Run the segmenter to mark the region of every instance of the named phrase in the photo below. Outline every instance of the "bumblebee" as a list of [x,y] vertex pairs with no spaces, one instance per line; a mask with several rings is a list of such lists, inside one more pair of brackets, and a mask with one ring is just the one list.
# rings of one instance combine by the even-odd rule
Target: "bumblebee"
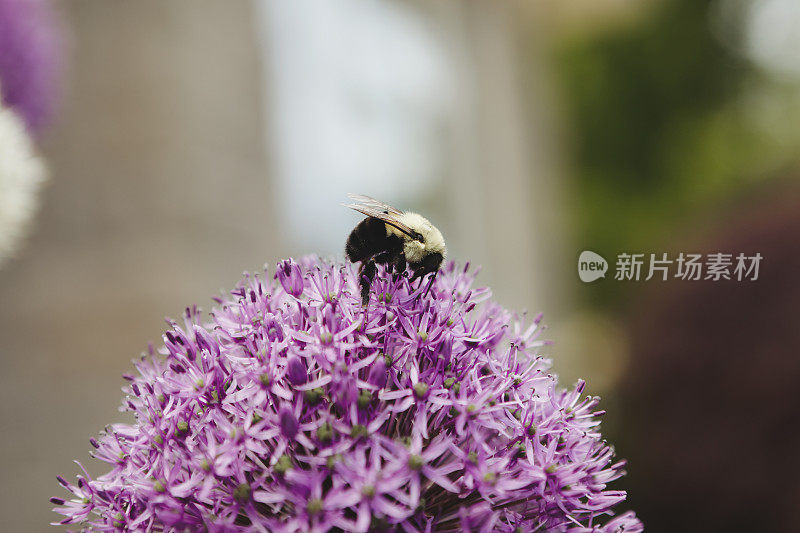
[[413,272],[411,282],[432,272],[433,274],[425,294],[430,288],[446,256],[446,246],[441,232],[424,217],[416,213],[403,211],[368,196],[348,194],[353,203],[343,205],[368,216],[352,230],[347,240],[345,251],[347,258],[352,262],[360,262],[359,275],[362,300],[363,305],[367,306],[372,281],[377,271],[376,264],[385,264],[397,275],[403,275],[409,266]]

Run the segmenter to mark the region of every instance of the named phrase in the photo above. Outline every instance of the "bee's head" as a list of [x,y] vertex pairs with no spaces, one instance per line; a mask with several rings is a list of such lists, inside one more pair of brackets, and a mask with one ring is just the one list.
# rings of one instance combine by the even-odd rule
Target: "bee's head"
[[402,235],[404,242],[404,253],[407,261],[411,263],[416,263],[422,260],[426,256],[432,253],[439,253],[445,256],[446,252],[446,248],[443,237],[440,231],[425,218],[420,215],[415,213],[407,212],[398,217],[404,224],[414,232],[413,236]]

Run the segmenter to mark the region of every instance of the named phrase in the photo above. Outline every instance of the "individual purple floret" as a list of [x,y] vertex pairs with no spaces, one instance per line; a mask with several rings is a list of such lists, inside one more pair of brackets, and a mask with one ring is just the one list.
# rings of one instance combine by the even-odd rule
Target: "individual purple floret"
[[616,515],[612,509],[626,498],[625,492],[608,489],[608,483],[622,476],[624,462],[614,462],[612,449],[600,438],[596,397],[583,397],[584,383],[561,390],[547,360],[537,355],[540,315],[529,325],[491,301],[488,289],[471,289],[474,273],[446,264],[426,297],[425,286],[378,270],[368,307],[362,307],[356,267],[307,258],[281,263],[276,277],[247,275],[229,297],[218,299],[209,324],[203,324],[197,308],[187,309],[182,326],[171,322],[161,350],[137,361],[138,377],[129,376],[123,408],[135,414],[135,425],[110,425],[99,440],[91,439],[93,455],[110,464],[110,471],[94,480],[84,471],[75,484],[58,477],[73,499],[52,499],[64,522],[97,531],[363,531],[502,531],[639,532],[643,527],[632,512]]

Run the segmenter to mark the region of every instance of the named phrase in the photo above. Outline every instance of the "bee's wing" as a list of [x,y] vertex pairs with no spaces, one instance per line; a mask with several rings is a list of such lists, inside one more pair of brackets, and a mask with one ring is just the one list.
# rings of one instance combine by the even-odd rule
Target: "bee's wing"
[[394,227],[414,239],[415,232],[410,228],[398,219],[398,215],[403,213],[387,213],[383,208],[375,208],[370,206],[358,204],[343,204],[344,206],[355,210],[369,217],[378,219]]
[[367,207],[375,209],[380,211],[384,211],[398,215],[403,213],[402,211],[387,204],[371,197],[363,195],[349,193],[348,197],[352,200]]

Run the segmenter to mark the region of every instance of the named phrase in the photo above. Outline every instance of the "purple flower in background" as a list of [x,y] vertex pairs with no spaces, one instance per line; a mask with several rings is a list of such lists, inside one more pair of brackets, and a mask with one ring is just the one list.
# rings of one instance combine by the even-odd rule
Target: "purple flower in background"
[[59,80],[60,45],[61,39],[55,16],[47,0],[0,0],[0,92],[3,104],[13,109],[21,116],[30,132],[39,133],[48,122],[52,113]]
[[491,301],[488,289],[471,289],[474,273],[445,265],[427,297],[421,296],[426,287],[378,270],[369,307],[362,307],[356,267],[306,258],[279,264],[278,284],[273,278],[247,275],[227,299],[218,299],[210,324],[203,325],[197,308],[187,309],[183,324],[171,323],[159,354],[152,353],[137,363],[138,377],[130,376],[123,407],[137,417],[134,425],[110,425],[99,440],[91,439],[95,456],[111,465],[107,473],[93,480],[85,471],[74,484],[58,480],[74,497],[52,499],[65,524],[80,524],[89,530],[326,531],[505,531],[639,532],[643,527],[632,512],[616,515],[613,509],[626,495],[607,486],[625,472],[600,434],[596,397],[583,397],[583,382],[568,390],[560,389],[546,359],[536,355],[539,316],[529,326]]

